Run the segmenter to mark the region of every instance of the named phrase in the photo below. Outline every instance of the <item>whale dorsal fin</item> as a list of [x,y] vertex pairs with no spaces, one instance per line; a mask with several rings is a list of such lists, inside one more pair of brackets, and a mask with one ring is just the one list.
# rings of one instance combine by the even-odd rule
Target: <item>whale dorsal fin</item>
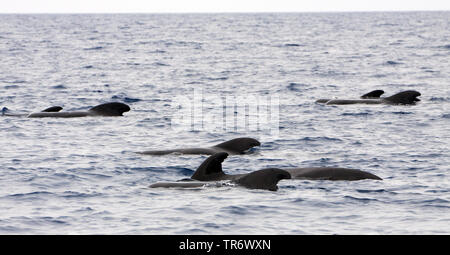
[[63,108],[59,106],[53,106],[51,107],[50,107],[46,109],[41,111],[42,112],[58,112],[62,110]]
[[277,183],[283,179],[291,179],[291,175],[286,171],[281,169],[273,168],[267,168],[269,169],[264,169],[253,172],[246,175],[236,180],[236,184],[237,183],[247,188],[254,189],[264,189],[274,191],[278,189]]
[[421,100],[417,98],[417,97],[421,95],[419,92],[413,90],[409,90],[401,92],[400,92],[392,96],[383,99],[390,103],[395,104],[414,104],[419,101]]
[[222,152],[209,156],[200,166],[199,166],[195,172],[191,177],[191,179],[197,180],[201,181],[216,180],[225,175],[223,171],[222,170],[222,162],[228,157],[228,153]]
[[122,116],[124,112],[128,112],[131,108],[127,105],[122,103],[117,102],[113,102],[111,103],[107,103],[99,105],[93,107],[88,111],[94,112],[99,115],[104,116]]
[[368,93],[361,96],[360,98],[365,99],[372,99],[379,98],[383,93],[384,95],[384,91],[382,90],[376,90],[372,91]]
[[212,147],[215,147],[223,149],[227,151],[233,152],[238,154],[242,154],[243,153],[247,150],[255,146],[260,146],[260,142],[255,139],[251,138],[237,138],[218,144]]

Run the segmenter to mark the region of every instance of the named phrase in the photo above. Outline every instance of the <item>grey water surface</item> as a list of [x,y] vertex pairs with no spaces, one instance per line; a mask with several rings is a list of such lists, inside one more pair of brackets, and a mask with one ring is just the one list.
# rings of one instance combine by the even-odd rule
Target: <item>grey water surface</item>
[[[425,12],[381,13],[195,14],[0,15],[0,106],[18,112],[38,111],[57,104],[67,110],[84,110],[101,103],[115,101],[129,104],[132,110],[121,117],[92,117],[68,119],[0,117],[0,234],[450,234],[450,12]],[[144,156],[134,152],[155,149],[209,146],[234,138],[246,136],[258,139],[263,145],[245,156],[229,156],[222,166],[227,173],[244,173],[268,167],[296,167],[335,166],[361,169],[380,176],[384,180],[338,181],[281,180],[278,191],[251,190],[231,185],[214,185],[193,189],[149,189],[150,184],[159,181],[172,181],[189,177],[207,156],[201,155]],[[180,96],[191,98],[196,89],[205,96],[230,97],[252,95],[258,97],[277,96],[279,100],[277,134],[262,130],[235,130],[173,129],[172,123],[174,114],[173,99]],[[374,89],[383,89],[387,96],[409,88],[421,92],[421,102],[414,106],[365,105],[326,106],[313,103],[320,98],[356,98]],[[204,107],[221,112],[213,103],[206,101]]]

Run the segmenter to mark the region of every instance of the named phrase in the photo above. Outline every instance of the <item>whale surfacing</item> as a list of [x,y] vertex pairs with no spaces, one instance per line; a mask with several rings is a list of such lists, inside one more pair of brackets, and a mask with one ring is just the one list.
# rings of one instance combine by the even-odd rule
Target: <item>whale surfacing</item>
[[224,173],[222,169],[222,162],[228,157],[228,153],[223,152],[219,152],[207,158],[197,169],[191,177],[192,181],[172,182],[161,182],[150,185],[151,188],[162,187],[200,187],[211,181],[223,181],[228,180],[238,185],[251,189],[261,189],[275,191],[278,189],[277,183],[283,179],[290,179],[291,177],[287,171],[280,169],[270,168],[259,170],[246,174],[229,175]]
[[236,138],[213,146],[204,148],[186,148],[167,150],[153,150],[138,152],[139,154],[150,155],[164,155],[173,153],[188,154],[199,154],[212,155],[221,152],[225,152],[231,155],[245,154],[247,150],[248,150],[256,146],[260,146],[260,142],[253,138],[249,138],[243,137],[245,138]]
[[316,103],[324,104],[329,105],[338,105],[361,104],[377,104],[400,105],[413,105],[420,101],[417,97],[422,95],[418,92],[413,90],[409,90],[401,92],[389,97],[381,98],[380,96],[385,92],[381,90],[375,90],[366,94],[365,94],[358,99],[322,99],[316,100]]
[[37,118],[51,117],[68,118],[76,117],[99,116],[123,116],[123,113],[130,111],[130,107],[125,104],[117,102],[111,102],[98,105],[93,107],[87,111],[74,111],[60,112],[63,108],[59,106],[53,106],[43,110],[40,112],[30,113],[15,113],[11,112],[8,108],[4,107],[2,110],[2,116],[20,117]]
[[368,172],[363,171],[356,169],[343,168],[323,167],[317,167],[313,168],[297,168],[283,169],[291,174],[292,179],[320,180],[329,180],[333,181],[344,180],[351,181],[367,179],[382,180],[382,178]]
[[[343,168],[325,167],[314,167],[310,168],[295,168],[279,169],[289,173],[292,179],[326,180],[350,180],[348,181],[367,179],[382,180],[381,178],[368,172],[363,171],[356,169]],[[222,162],[229,156],[225,153],[218,153],[206,159],[198,168],[191,178],[192,179],[200,181],[210,181],[239,179],[248,174],[230,175],[225,174],[222,170]]]
[[277,185],[280,180],[287,179],[319,180],[342,181],[352,181],[368,179],[377,180],[383,179],[371,173],[356,169],[325,167],[301,168],[290,168],[286,169],[274,168],[267,168],[244,174],[233,174],[235,175],[226,174],[222,169],[222,164],[229,155],[224,152],[220,152],[208,157],[197,169],[188,181],[176,182],[161,182],[150,185],[151,188],[162,187],[199,187],[204,186],[207,182],[216,181],[230,181],[238,185],[251,189],[261,189],[275,191],[279,188]]
[[60,112],[61,107],[51,107],[41,112],[33,113],[30,114],[26,117],[33,118],[56,117],[65,118],[79,117],[96,116],[123,116],[123,113],[130,111],[130,107],[125,104],[117,102],[113,102],[111,103],[107,103],[98,105],[92,108],[87,111],[76,111]]
[[[325,167],[314,167],[310,168],[294,168],[280,169],[289,173],[292,179],[326,180],[345,180],[349,181],[367,179],[382,180],[381,178],[368,172],[363,171],[356,169],[343,168]],[[198,168],[191,178],[192,179],[200,181],[211,181],[237,179],[249,174],[231,175],[225,174],[222,170],[222,163],[228,155],[225,153],[218,153],[206,159]]]
[[[2,110],[2,116],[17,117],[26,117],[30,115],[27,113],[15,113],[10,111],[7,107],[3,107]],[[47,108],[41,111],[42,112],[58,112],[62,110],[63,108],[59,106],[54,106]]]

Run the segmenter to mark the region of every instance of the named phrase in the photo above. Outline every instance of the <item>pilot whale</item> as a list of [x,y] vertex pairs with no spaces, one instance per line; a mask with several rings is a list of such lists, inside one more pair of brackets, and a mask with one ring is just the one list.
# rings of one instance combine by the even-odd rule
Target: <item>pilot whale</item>
[[150,188],[169,187],[190,188],[203,186],[212,181],[230,181],[238,185],[251,189],[261,189],[275,191],[278,189],[277,183],[283,179],[290,179],[291,175],[287,171],[276,168],[268,168],[255,171],[250,173],[233,175],[225,174],[222,170],[222,163],[229,153],[224,152],[220,152],[208,157],[200,166],[199,166],[190,179],[186,179],[176,182],[158,182],[150,185]]
[[262,145],[256,139],[243,137],[244,138],[236,138],[213,146],[204,148],[187,148],[183,149],[161,150],[153,150],[138,152],[136,153],[147,155],[164,155],[173,153],[188,154],[199,154],[212,155],[219,152],[225,152],[231,155],[244,154],[245,152],[253,147]]
[[[281,169],[289,173],[292,179],[324,180],[349,180],[347,181],[367,179],[382,180],[381,178],[368,172],[363,171],[356,169],[343,168],[325,167],[314,167],[310,168],[291,168]],[[223,172],[221,164],[228,155],[225,153],[218,153],[211,156],[203,162],[203,163],[192,176],[191,179],[202,181],[212,181],[225,180],[239,178],[244,175],[228,175]]]
[[359,98],[361,99],[320,99],[315,102],[328,105],[337,105],[360,104],[378,104],[401,105],[411,105],[415,104],[421,100],[416,97],[421,95],[419,92],[412,90],[403,91],[389,97],[380,98],[380,96],[385,92],[381,90],[375,90],[364,95]]
[[268,168],[245,174],[238,174],[232,175],[224,173],[222,169],[222,162],[227,158],[228,154],[224,152],[220,152],[209,157],[199,166],[190,179],[185,179],[175,182],[158,182],[150,185],[151,188],[168,187],[188,188],[201,187],[212,181],[229,181],[248,188],[257,189],[264,189],[274,191],[278,190],[277,183],[283,179],[301,179],[312,180],[351,181],[367,179],[382,180],[380,177],[370,173],[356,169],[325,167],[301,168],[289,168],[285,169],[275,168]]
[[380,180],[383,179],[371,173],[363,171],[356,169],[343,168],[323,167],[314,167],[310,168],[293,168],[283,169],[290,173],[292,179],[318,180],[330,180],[334,181],[343,180],[351,181],[367,179]]
[[104,103],[91,108],[87,111],[74,111],[60,112],[63,108],[59,106],[50,107],[42,111],[29,114],[18,114],[10,113],[6,107],[2,109],[2,116],[10,116],[23,117],[34,118],[53,117],[68,118],[75,117],[98,116],[123,116],[123,113],[130,111],[130,107],[125,104],[117,102],[111,102],[109,103]]

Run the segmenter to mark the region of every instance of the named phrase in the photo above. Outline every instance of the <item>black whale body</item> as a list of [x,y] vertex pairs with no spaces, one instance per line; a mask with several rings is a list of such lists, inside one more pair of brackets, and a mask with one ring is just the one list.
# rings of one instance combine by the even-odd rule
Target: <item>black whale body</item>
[[2,113],[3,116],[13,116],[20,117],[37,118],[52,117],[69,118],[76,117],[99,116],[123,116],[123,113],[130,111],[130,107],[125,104],[117,102],[109,102],[111,103],[106,103],[98,105],[92,108],[87,111],[73,111],[61,112],[62,108],[63,107],[57,106],[50,107],[42,111],[29,114],[19,114],[9,113],[7,108],[3,108]]
[[262,169],[246,174],[229,175],[224,173],[222,170],[222,163],[229,153],[221,152],[208,157],[197,169],[189,181],[184,180],[176,182],[158,182],[150,185],[151,188],[166,187],[164,188],[173,187],[179,187],[183,188],[190,187],[200,187],[212,181],[224,181],[228,180],[238,185],[251,189],[261,189],[275,191],[278,189],[277,183],[283,179],[290,179],[291,177],[287,171],[281,169],[273,168]]
[[[363,171],[356,169],[343,168],[325,167],[313,167],[311,168],[290,168],[282,169],[290,174],[292,179],[328,180],[355,180],[370,179],[381,180],[381,178],[368,172]],[[217,153],[206,159],[198,168],[191,178],[192,179],[200,181],[234,180],[248,174],[229,175],[224,173],[222,170],[222,163],[228,155],[227,153]]]
[[242,138],[236,138],[213,146],[201,148],[202,147],[194,148],[185,148],[166,150],[153,150],[138,152],[139,154],[150,155],[164,155],[173,153],[188,154],[197,154],[212,155],[221,152],[225,152],[231,155],[244,154],[248,150],[256,146],[260,146],[260,142],[255,139],[251,138],[244,137]]
[[222,169],[222,162],[227,158],[228,154],[224,152],[220,152],[208,157],[197,169],[191,177],[190,181],[184,180],[177,182],[160,182],[150,185],[151,188],[166,187],[178,187],[182,188],[191,187],[200,187],[212,181],[222,181],[229,180],[244,187],[254,189],[264,189],[274,191],[278,190],[277,183],[283,179],[296,179],[319,180],[328,180],[335,181],[342,180],[351,181],[367,179],[382,180],[380,177],[370,173],[356,169],[340,168],[326,167],[304,168],[290,168],[286,169],[272,168],[268,168],[245,174],[239,174],[233,175],[225,174]]
[[396,94],[392,96],[388,97],[381,98],[380,96],[385,92],[381,90],[375,90],[360,97],[360,99],[320,99],[315,102],[328,105],[338,105],[361,104],[377,104],[400,105],[411,105],[415,104],[421,100],[417,98],[421,95],[419,92],[412,90],[403,91]]
[[283,169],[291,174],[292,179],[320,180],[330,180],[334,181],[343,180],[351,181],[367,179],[380,180],[383,179],[371,173],[363,171],[356,169],[343,168],[323,167],[315,167],[311,168],[293,168]]

